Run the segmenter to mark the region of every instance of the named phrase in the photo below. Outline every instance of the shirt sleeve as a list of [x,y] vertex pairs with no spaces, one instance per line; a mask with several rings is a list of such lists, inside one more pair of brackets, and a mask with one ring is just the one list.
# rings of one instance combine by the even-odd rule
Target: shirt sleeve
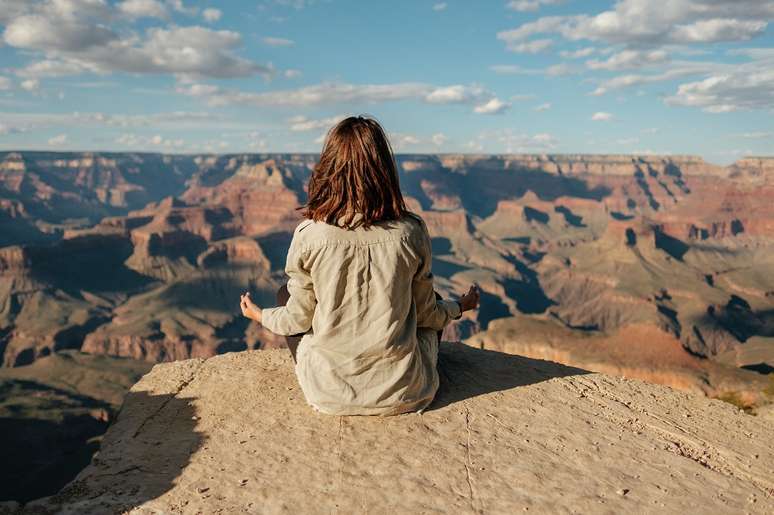
[[417,327],[430,328],[440,332],[452,319],[459,319],[461,315],[460,306],[456,301],[441,299],[436,299],[433,283],[433,275],[431,270],[432,258],[432,253],[429,234],[423,222],[422,224],[423,233],[420,245],[420,263],[412,283],[412,291],[417,313]]
[[262,326],[276,334],[286,336],[307,332],[311,328],[313,316],[317,303],[310,271],[304,262],[304,253],[300,252],[296,243],[297,233],[295,233],[288,252],[285,271],[288,277],[287,287],[289,294],[289,298],[285,306],[262,309]]

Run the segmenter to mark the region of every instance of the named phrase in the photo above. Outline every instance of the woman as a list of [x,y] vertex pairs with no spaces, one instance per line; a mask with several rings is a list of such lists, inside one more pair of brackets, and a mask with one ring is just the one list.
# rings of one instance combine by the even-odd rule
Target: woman
[[390,415],[424,409],[433,399],[439,385],[437,359],[440,334],[450,320],[460,318],[461,312],[477,308],[480,295],[475,285],[457,301],[441,299],[433,290],[430,237],[422,218],[407,210],[400,190],[395,160],[383,129],[374,119],[358,116],[345,119],[329,130],[319,163],[315,168],[308,184],[308,200],[302,212],[306,219],[294,231],[286,262],[287,285],[278,291],[278,307],[261,309],[252,302],[248,292],[241,296],[242,313],[276,334],[285,335],[295,363],[295,370],[307,403],[323,413],[339,415]]

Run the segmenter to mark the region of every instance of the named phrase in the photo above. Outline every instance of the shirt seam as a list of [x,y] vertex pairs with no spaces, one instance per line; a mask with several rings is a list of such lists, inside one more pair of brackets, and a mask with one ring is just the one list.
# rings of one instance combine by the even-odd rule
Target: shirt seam
[[328,246],[367,246],[376,245],[393,242],[410,241],[417,241],[417,236],[411,235],[406,237],[384,239],[372,241],[331,240],[328,240],[321,242],[312,243],[296,242],[296,247],[299,252],[307,251]]

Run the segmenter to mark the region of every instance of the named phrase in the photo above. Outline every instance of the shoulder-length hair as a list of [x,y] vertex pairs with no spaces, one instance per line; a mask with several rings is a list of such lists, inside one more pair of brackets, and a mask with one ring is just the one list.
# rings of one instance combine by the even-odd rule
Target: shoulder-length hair
[[400,188],[396,163],[388,140],[380,124],[371,117],[357,116],[344,119],[334,126],[327,134],[319,162],[314,169],[308,184],[308,199],[301,212],[306,218],[352,229],[362,226],[366,228],[379,221],[396,220],[408,213]]

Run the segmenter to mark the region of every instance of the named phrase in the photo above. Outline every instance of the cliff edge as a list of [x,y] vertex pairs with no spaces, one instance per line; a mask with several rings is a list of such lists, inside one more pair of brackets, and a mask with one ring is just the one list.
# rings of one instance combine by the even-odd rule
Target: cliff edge
[[442,386],[434,403],[425,413],[389,417],[336,417],[319,414],[308,407],[297,385],[287,350],[249,351],[157,365],[130,390],[117,419],[103,438],[101,450],[86,469],[57,495],[28,504],[23,511],[29,513],[495,513],[537,512],[674,513],[774,513],[774,425],[771,418],[748,416],[731,405],[644,382],[615,378],[553,363],[445,342],[440,355]]

